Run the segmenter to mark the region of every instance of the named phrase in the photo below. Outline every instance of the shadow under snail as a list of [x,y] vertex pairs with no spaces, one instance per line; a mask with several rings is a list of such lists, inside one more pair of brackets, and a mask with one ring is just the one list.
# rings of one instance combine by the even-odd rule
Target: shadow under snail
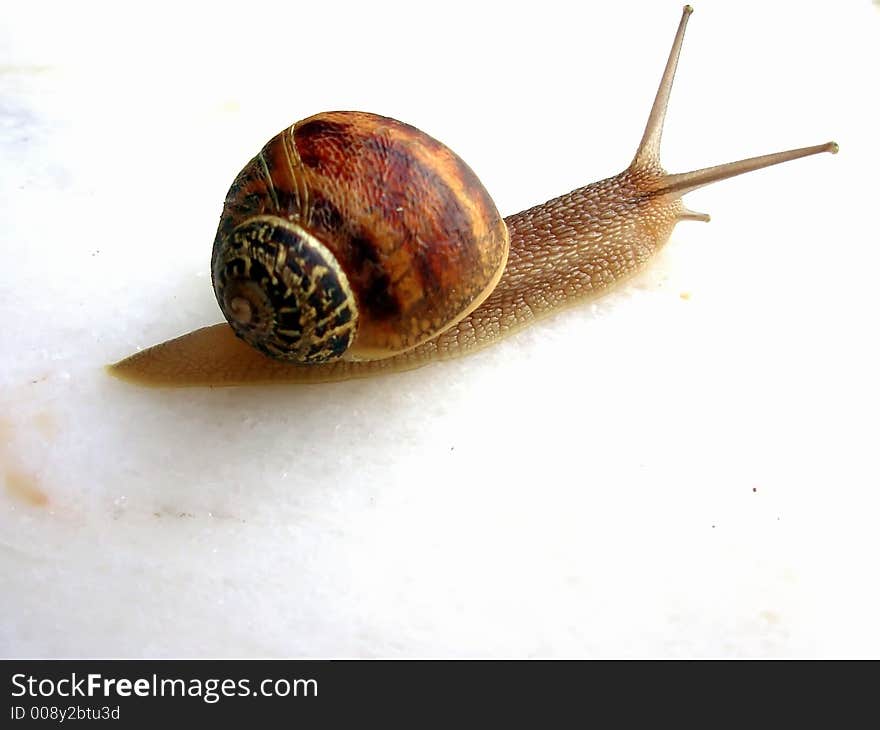
[[678,220],[709,221],[709,216],[685,208],[681,196],[704,185],[782,162],[838,149],[834,142],[780,152],[680,174],[667,174],[658,161],[662,127],[690,9],[685,7],[645,131],[632,163],[625,171],[504,219],[471,169],[447,147],[413,127],[383,116],[359,112],[328,112],[300,121],[271,139],[237,176],[227,196],[213,248],[212,279],[217,299],[228,323],[207,327],[137,353],[110,367],[112,374],[142,384],[176,386],[327,382],[404,370],[475,351],[564,306],[596,296],[637,272],[665,244]]

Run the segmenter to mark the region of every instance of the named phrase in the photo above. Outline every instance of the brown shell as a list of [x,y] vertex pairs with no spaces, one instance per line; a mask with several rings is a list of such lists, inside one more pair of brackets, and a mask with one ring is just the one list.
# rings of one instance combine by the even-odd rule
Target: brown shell
[[254,216],[272,215],[298,223],[332,252],[346,276],[357,301],[357,333],[349,353],[355,357],[378,358],[409,349],[447,329],[472,310],[492,291],[505,266],[510,243],[507,229],[490,196],[471,169],[450,149],[414,127],[383,116],[359,112],[327,112],[308,118],[276,135],[239,175],[229,191],[215,244],[214,261],[218,260],[218,249],[237,227]]

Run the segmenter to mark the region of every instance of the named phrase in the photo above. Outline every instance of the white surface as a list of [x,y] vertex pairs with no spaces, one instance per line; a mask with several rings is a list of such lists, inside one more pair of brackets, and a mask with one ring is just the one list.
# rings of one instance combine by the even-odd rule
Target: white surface
[[624,291],[557,316],[479,355],[395,376],[325,386],[174,391],[140,389],[108,378],[101,366],[142,347],[220,319],[208,276],[210,248],[225,191],[239,168],[278,130],[319,110],[352,108],[380,112],[415,124],[449,144],[477,171],[505,215],[620,170],[635,151],[679,16],[678,2],[446,4],[433,12],[411,3],[238,3],[210,9],[4,2],[0,44],[0,385],[0,654],[7,656],[699,656],[878,655],[878,364],[877,94],[880,11],[868,1],[845,3],[695,3],[668,120],[663,161],[673,172],[835,138],[842,152],[795,162],[690,194],[689,207],[712,213],[712,224],[682,223],[657,265]]

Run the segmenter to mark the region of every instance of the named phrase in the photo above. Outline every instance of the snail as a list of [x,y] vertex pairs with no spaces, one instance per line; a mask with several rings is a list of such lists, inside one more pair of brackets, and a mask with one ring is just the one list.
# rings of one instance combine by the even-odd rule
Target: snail
[[478,350],[567,305],[597,296],[639,271],[666,242],[680,220],[708,221],[710,216],[687,209],[680,198],[689,191],[743,173],[822,152],[838,152],[834,142],[770,154],[679,174],[666,174],[658,157],[667,104],[691,7],[685,6],[640,145],[627,170],[504,219],[472,170],[453,151],[420,130],[389,118],[361,112],[328,112],[309,117],[276,135],[237,175],[227,195],[212,252],[212,283],[227,323],[207,327],[137,353],[109,367],[114,375],[139,383],[171,386],[327,382],[404,370]]

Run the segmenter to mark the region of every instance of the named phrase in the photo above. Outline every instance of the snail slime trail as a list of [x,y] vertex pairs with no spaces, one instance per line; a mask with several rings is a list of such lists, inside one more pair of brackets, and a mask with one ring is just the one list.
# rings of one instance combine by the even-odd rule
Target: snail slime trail
[[659,160],[663,123],[691,7],[685,6],[642,139],[630,166],[622,172],[503,219],[475,173],[450,148],[411,126],[376,114],[348,111],[320,113],[297,123],[272,138],[235,178],[225,201],[210,260],[214,290],[227,322],[198,330],[135,354],[109,367],[112,375],[146,386],[194,386],[329,382],[411,369],[478,350],[562,308],[600,295],[639,272],[667,241],[679,220],[709,221],[709,215],[686,209],[680,197],[702,186],[776,164],[838,149],[834,142],[784,151],[679,174],[666,173]]

